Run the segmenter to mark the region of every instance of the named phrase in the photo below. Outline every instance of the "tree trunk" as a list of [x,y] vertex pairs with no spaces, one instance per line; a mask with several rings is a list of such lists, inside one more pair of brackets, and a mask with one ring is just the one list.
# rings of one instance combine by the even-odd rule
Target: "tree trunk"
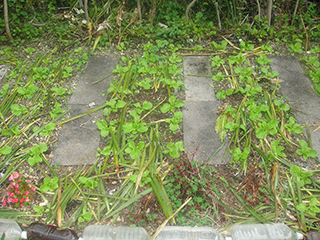
[[272,10],[273,4],[273,0],[268,0],[268,13],[267,11],[268,17],[268,25],[270,28],[271,22]]
[[196,1],[197,0],[193,0],[188,6],[186,10],[186,20],[188,23],[189,19],[189,13],[190,9]]
[[9,40],[13,40],[12,36],[11,36],[9,24],[8,15],[8,5],[7,0],[4,0],[4,12],[5,26],[7,35],[9,39]]
[[140,25],[142,20],[141,5],[140,0],[137,0],[137,6],[139,18],[139,23]]
[[86,20],[89,24],[90,21],[88,13],[88,0],[84,0],[84,3],[85,13]]

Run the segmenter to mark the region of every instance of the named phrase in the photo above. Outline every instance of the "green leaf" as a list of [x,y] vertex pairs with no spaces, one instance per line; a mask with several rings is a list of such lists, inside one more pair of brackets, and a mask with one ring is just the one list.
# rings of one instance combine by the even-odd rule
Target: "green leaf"
[[170,110],[171,106],[167,103],[165,103],[160,109],[162,113],[166,113]]
[[303,213],[307,211],[307,207],[305,203],[301,203],[296,206],[297,210],[298,210]]
[[39,162],[42,162],[42,158],[38,155],[34,155],[36,156],[30,157],[28,158],[28,162],[30,166],[33,166]]
[[256,130],[256,136],[260,139],[264,139],[267,135],[267,131],[263,130],[265,129],[260,128]]
[[302,168],[298,166],[294,165],[291,165],[290,170],[290,174],[295,177],[300,177],[302,173]]
[[146,110],[148,110],[152,108],[153,106],[151,102],[145,101],[143,103],[143,108]]
[[107,122],[103,120],[98,120],[96,124],[98,128],[101,132],[101,136],[103,137],[107,137],[109,134],[110,127],[109,129]]
[[12,112],[14,115],[19,116],[23,114],[27,113],[27,108],[24,106],[18,107],[20,106],[16,104],[12,104],[11,107]]
[[47,151],[47,144],[45,143],[40,143],[39,145],[39,149],[41,153]]
[[7,155],[11,153],[12,149],[10,146],[5,145],[4,148],[3,146],[0,152],[0,155]]
[[125,107],[126,104],[127,103],[121,100],[119,100],[116,105],[117,108],[121,108]]
[[226,136],[226,133],[225,126],[227,122],[227,115],[222,115],[220,116],[219,116],[216,122],[215,126],[215,130],[218,135],[219,133],[219,135],[221,142],[223,142]]

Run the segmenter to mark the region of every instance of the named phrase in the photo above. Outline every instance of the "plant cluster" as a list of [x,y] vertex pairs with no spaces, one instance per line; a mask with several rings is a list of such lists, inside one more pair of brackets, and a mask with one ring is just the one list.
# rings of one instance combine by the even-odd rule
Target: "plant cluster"
[[[180,64],[183,58],[178,57],[173,46],[164,40],[142,45],[143,55],[135,58],[123,57],[121,62],[114,71],[115,79],[110,85],[106,103],[98,109],[103,109],[103,116],[96,124],[101,133],[103,147],[97,151],[97,163],[90,167],[89,171],[80,170],[71,175],[67,175],[63,178],[59,177],[54,169],[48,162],[45,156],[49,146],[48,140],[56,130],[56,126],[69,120],[57,123],[63,116],[66,109],[62,108],[65,96],[71,92],[65,86],[67,80],[72,74],[75,68],[82,64],[86,55],[76,61],[70,57],[53,62],[54,54],[44,56],[31,66],[29,70],[19,74],[29,74],[20,84],[15,87],[7,83],[2,90],[2,97],[4,101],[2,111],[5,120],[1,126],[1,132],[7,139],[0,148],[2,168],[11,163],[8,173],[23,164],[28,164],[28,168],[37,168],[43,176],[43,181],[38,183],[41,197],[46,201],[51,201],[44,206],[33,206],[38,215],[45,214],[49,223],[57,219],[60,212],[62,220],[67,212],[72,215],[66,226],[76,223],[80,227],[91,221],[103,221],[108,218],[117,216],[121,210],[133,204],[143,196],[153,193],[165,215],[169,217],[173,213],[170,201],[163,186],[163,179],[168,168],[164,158],[177,158],[183,150],[183,142],[171,140],[170,136],[175,134],[179,137],[183,102],[177,95],[182,85]],[[106,182],[102,179],[115,176],[126,179],[112,194],[106,193]],[[40,124],[35,121],[25,127],[18,120],[37,118],[39,116],[45,116]],[[24,136],[30,144],[21,151],[15,140]],[[43,142],[35,144],[31,140],[36,136],[40,136]],[[10,80],[14,79],[20,75],[13,71]],[[154,215],[145,215],[146,220],[155,219]],[[44,168],[44,163],[51,173],[47,173]],[[95,203],[92,198],[99,198]],[[72,212],[68,209],[73,205]],[[36,103],[39,108],[33,108]],[[93,210],[98,207],[98,211]]]
[[11,174],[8,180],[12,182],[11,183],[7,189],[7,195],[3,200],[3,206],[9,205],[15,208],[17,208],[25,206],[31,204],[33,200],[33,196],[35,191],[35,187],[31,185],[31,181],[26,179],[24,176],[23,178],[21,173],[14,172],[16,173]]
[[[298,158],[302,156],[305,160],[316,157],[319,153],[312,149],[310,143],[306,142],[301,134],[303,130],[302,126],[298,124],[289,105],[285,101],[278,90],[279,85],[276,72],[270,72],[269,60],[265,56],[267,51],[274,51],[268,45],[260,48],[254,48],[250,42],[242,42],[237,46],[228,42],[234,50],[234,55],[230,54],[225,60],[216,55],[212,60],[212,66],[216,74],[212,76],[213,80],[227,87],[216,89],[218,98],[226,102],[216,123],[216,132],[220,135],[221,141],[229,140],[228,147],[231,154],[231,161],[242,168],[245,177],[241,184],[236,187],[222,178],[225,185],[254,219],[260,222],[265,222],[274,217],[278,218],[281,211],[288,211],[299,219],[299,227],[303,232],[314,228],[311,219],[315,218],[319,210],[318,205],[314,200],[314,194],[307,189],[313,188],[317,192],[320,185],[318,181],[311,178],[315,171],[306,171],[291,162],[286,149],[295,147],[291,154]],[[218,49],[226,49],[227,43],[213,44]],[[296,52],[301,48],[301,43],[289,46]],[[227,104],[237,97],[237,106]],[[309,205],[304,203],[302,199],[308,199]],[[316,53],[317,47],[309,51]],[[280,172],[280,167],[284,167],[287,169]],[[254,51],[256,57],[250,57]],[[268,79],[275,84],[268,84]],[[267,217],[266,212],[273,214]],[[282,180],[280,185],[279,181],[280,176]],[[308,61],[308,57],[302,60]],[[239,214],[236,210],[233,214]],[[286,190],[289,185],[290,191]]]
[[221,189],[218,189],[220,178],[216,169],[206,164],[202,164],[194,161],[185,156],[184,158],[180,158],[175,161],[171,170],[167,178],[168,183],[165,188],[171,200],[174,209],[178,209],[188,197],[192,197],[192,199],[185,208],[180,211],[177,215],[177,222],[182,225],[193,226],[198,226],[209,225],[213,218],[216,220],[224,221],[224,218],[219,214],[222,209],[222,206],[215,202],[223,196]]

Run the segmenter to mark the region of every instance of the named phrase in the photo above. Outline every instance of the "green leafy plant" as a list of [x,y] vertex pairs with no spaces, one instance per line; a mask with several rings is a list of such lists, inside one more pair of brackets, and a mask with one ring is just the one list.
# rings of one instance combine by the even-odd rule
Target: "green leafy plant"
[[49,113],[51,118],[53,119],[57,117],[59,114],[63,112],[63,109],[61,107],[62,105],[60,103],[56,102],[54,106],[54,109]]
[[136,159],[137,158],[141,155],[142,151],[143,150],[145,146],[144,142],[142,142],[140,141],[137,145],[132,141],[130,142],[129,142],[128,146],[125,150],[126,153],[130,154],[130,156],[132,159]]
[[87,178],[89,177],[80,176],[79,179],[80,182],[86,187],[93,190],[94,189],[97,187],[98,183],[94,178]]
[[302,46],[301,42],[296,42],[295,44],[291,43],[290,45],[289,43],[289,46],[292,50],[293,51],[297,53],[301,53],[299,54],[303,53]]
[[39,89],[40,88],[34,85],[29,85],[27,88],[23,87],[19,87],[17,91],[17,92],[25,97],[27,97],[29,99],[33,98],[35,94]]
[[107,137],[109,135],[110,129],[112,129],[115,122],[111,122],[109,126],[108,127],[108,123],[104,120],[98,120],[96,124],[98,128],[101,132],[100,133],[102,137]]
[[299,178],[300,186],[298,187],[303,187],[305,185],[311,184],[311,182],[312,182],[310,177],[313,175],[312,172],[305,171],[300,167],[296,165],[292,165],[290,168],[290,173],[293,177],[298,178]]
[[174,158],[177,158],[181,155],[178,153],[184,150],[183,146],[183,142],[181,141],[179,141],[175,143],[169,142],[166,146],[168,150],[164,150],[164,153],[169,155]]
[[250,151],[250,148],[249,147],[245,147],[242,152],[238,146],[237,148],[230,150],[230,154],[231,153],[233,157],[233,161],[238,162],[238,161],[241,162],[247,161]]
[[181,100],[176,100],[176,97],[175,96],[171,96],[168,101],[169,101],[169,103],[165,103],[161,108],[162,109],[160,109],[162,113],[166,113],[170,111],[174,112],[175,109],[178,108],[182,107],[184,104],[185,103]]
[[108,107],[104,108],[103,113],[104,116],[108,116],[111,112],[117,112],[119,108],[120,109],[123,108],[127,105],[126,104],[124,101],[115,99],[111,99],[111,100],[106,102],[106,105],[111,107]]
[[221,89],[221,91],[220,89],[218,93],[217,91],[216,98],[219,99],[225,99],[227,95],[228,96],[232,95],[234,90],[231,88],[230,88],[225,91]]
[[182,115],[183,115],[181,111],[178,112],[175,112],[173,117],[170,119],[166,119],[165,121],[170,124],[169,125],[170,130],[174,132],[179,128],[179,124],[182,120]]
[[17,104],[12,104],[11,107],[12,112],[15,116],[19,116],[27,113],[28,111],[26,107],[24,105],[20,106]]
[[282,152],[285,148],[283,146],[279,146],[279,140],[274,140],[276,141],[272,141],[270,145],[271,145],[271,151],[269,155],[271,159],[276,159],[274,158],[280,157],[285,158],[286,156],[286,154]]
[[57,88],[59,87],[53,87],[52,86],[51,91],[53,91],[55,95],[60,96],[64,95],[67,91],[65,88],[61,87]]
[[298,155],[302,155],[304,159],[306,159],[310,157],[314,158],[318,155],[317,151],[312,149],[308,147],[307,143],[303,140],[301,140],[300,139],[299,144],[301,148],[296,150],[296,151]]
[[145,90],[149,90],[151,88],[151,84],[150,83],[152,82],[151,78],[145,77],[147,78],[145,78],[142,80],[138,82],[138,86],[143,88]]
[[[56,126],[54,123],[51,122],[49,123],[46,125],[45,124],[45,128],[41,131],[39,135],[42,136],[46,136],[51,135],[53,130],[55,130]],[[33,132],[35,132],[39,130],[39,127],[34,127],[33,130]]]
[[309,202],[309,204],[303,203],[298,204],[296,207],[300,212],[309,214],[310,215],[313,217],[316,217],[316,214],[320,213],[320,204],[318,202],[317,198],[313,197]]
[[148,127],[145,122],[139,122],[140,118],[141,117],[137,114],[136,110],[131,110],[129,114],[133,117],[133,121],[128,122],[123,125],[123,129],[125,133],[131,133],[133,134],[146,132],[148,129]]
[[[142,187],[146,184],[147,184],[151,182],[150,172],[148,171],[144,171],[142,174],[141,179],[139,183],[139,186]],[[138,178],[138,175],[134,174],[135,175],[131,175],[129,178],[132,182],[136,183]]]
[[87,212],[87,208],[85,205],[82,210],[82,212],[79,217],[78,220],[79,223],[88,222],[90,222],[91,221],[93,217],[93,213],[88,211]]
[[58,188],[59,184],[57,183],[59,183],[59,179],[58,177],[54,177],[52,178],[46,177],[45,179],[44,177],[43,183],[40,187],[40,190],[43,192],[47,192],[52,191],[57,188]]
[[45,143],[40,143],[39,145],[35,145],[30,148],[30,155],[31,155],[28,159],[28,163],[32,166],[36,165],[38,163],[42,162],[41,153],[47,151],[47,144]]
[[135,109],[138,114],[140,114],[144,111],[148,111],[148,110],[152,109],[153,106],[151,102],[147,101],[144,101],[141,107],[141,104],[139,102],[134,104],[133,105],[137,108]]
[[259,127],[260,128],[256,129],[256,136],[260,139],[261,139],[265,138],[268,134],[273,135],[275,135],[277,132],[278,122],[274,120],[268,121],[265,120],[258,123]]
[[216,56],[212,59],[211,64],[212,67],[216,67],[218,68],[223,64],[225,63],[223,59],[222,60],[218,54],[217,56]]
[[285,128],[290,132],[291,132],[295,134],[301,134],[303,131],[303,129],[299,124],[295,123],[295,118],[291,116],[289,119],[289,123],[285,124]]
[[6,145],[2,147],[0,151],[0,156],[3,155],[7,155],[11,153],[12,152],[12,148],[10,146]]

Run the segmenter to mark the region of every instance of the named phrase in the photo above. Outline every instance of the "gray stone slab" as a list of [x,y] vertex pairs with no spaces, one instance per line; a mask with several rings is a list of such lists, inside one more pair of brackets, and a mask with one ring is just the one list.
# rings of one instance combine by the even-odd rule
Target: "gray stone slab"
[[4,78],[5,74],[6,75],[9,68],[9,65],[0,65],[0,84],[3,82]]
[[[297,121],[301,124],[320,124],[320,100],[319,96],[315,93],[311,87],[312,85],[310,79],[305,76],[304,71],[300,65],[299,61],[295,57],[291,56],[268,56],[269,60],[270,59],[274,61],[270,64],[273,71],[279,71],[279,78],[283,81],[280,81],[281,93],[287,98],[290,105],[293,110],[294,110]],[[320,153],[320,131],[313,132],[317,126],[311,127],[313,126],[309,127],[311,134],[312,147]]]
[[99,145],[100,137],[100,132],[96,129],[94,130],[89,128],[83,127],[73,127],[73,124],[67,123],[61,130],[57,147],[55,150],[54,155],[52,162],[52,165],[58,164],[63,165],[89,165],[94,163],[96,159],[95,154],[97,153],[97,149]]
[[[185,151],[189,154],[195,153],[194,159],[202,162],[207,161],[222,145],[219,135],[215,131],[215,123],[218,117],[217,111],[220,104],[219,101],[186,101],[183,110],[183,121],[184,141],[184,145]],[[224,160],[223,157],[228,143],[225,143],[221,150],[215,155],[213,157],[208,163],[212,165],[221,164],[225,164],[229,163],[231,155],[227,154]]]
[[[209,75],[211,74],[209,62],[207,57],[199,56],[193,56],[189,57],[185,57],[183,61],[184,72],[185,74],[184,80],[184,84],[186,88],[186,101],[214,101],[215,97],[213,89],[211,86],[212,82],[212,79],[208,77],[194,76],[193,75]],[[192,75],[187,75],[191,73]]]
[[[211,75],[210,65],[208,57],[198,56],[193,56],[191,57],[184,57],[183,62],[184,72],[185,74],[184,81],[186,89],[186,98],[183,110],[183,121],[184,143],[184,147],[187,154],[192,155],[194,154],[194,160],[204,162],[210,159],[209,164],[227,164],[230,160],[230,155],[228,152],[224,160],[223,157],[226,149],[227,143],[225,143],[223,148],[211,158],[211,157],[222,145],[219,135],[215,131],[215,123],[218,117],[217,111],[221,101],[216,100],[213,88],[210,86],[213,80],[209,77],[204,77],[203,75]],[[195,75],[201,75],[203,76],[193,76]],[[193,74],[191,76],[187,74]]]
[[[63,126],[60,132],[57,146],[54,151],[54,155],[52,160],[52,164],[71,165],[87,165],[93,164],[96,160],[95,155],[99,146],[100,138],[100,131],[97,129],[96,124],[98,118],[102,116],[102,111],[97,111],[72,121]],[[105,103],[106,97],[102,95],[106,92],[112,80],[112,70],[115,69],[118,59],[114,58],[96,57],[91,57],[83,74],[77,79],[78,85],[68,104],[71,109],[66,116],[67,119],[80,115],[93,109],[88,105],[94,103],[94,108]],[[103,79],[103,80],[96,84],[91,83]]]
[[[113,69],[115,69],[116,64],[118,61],[118,59],[112,58],[92,57],[88,63],[88,64],[83,75],[79,78],[78,85],[76,89],[69,102],[69,104],[89,104],[93,102],[97,105],[101,105],[105,103],[105,97],[102,95],[107,92],[112,78],[111,76],[106,79],[105,78],[111,74]],[[104,80],[94,84],[93,83],[104,78]]]

